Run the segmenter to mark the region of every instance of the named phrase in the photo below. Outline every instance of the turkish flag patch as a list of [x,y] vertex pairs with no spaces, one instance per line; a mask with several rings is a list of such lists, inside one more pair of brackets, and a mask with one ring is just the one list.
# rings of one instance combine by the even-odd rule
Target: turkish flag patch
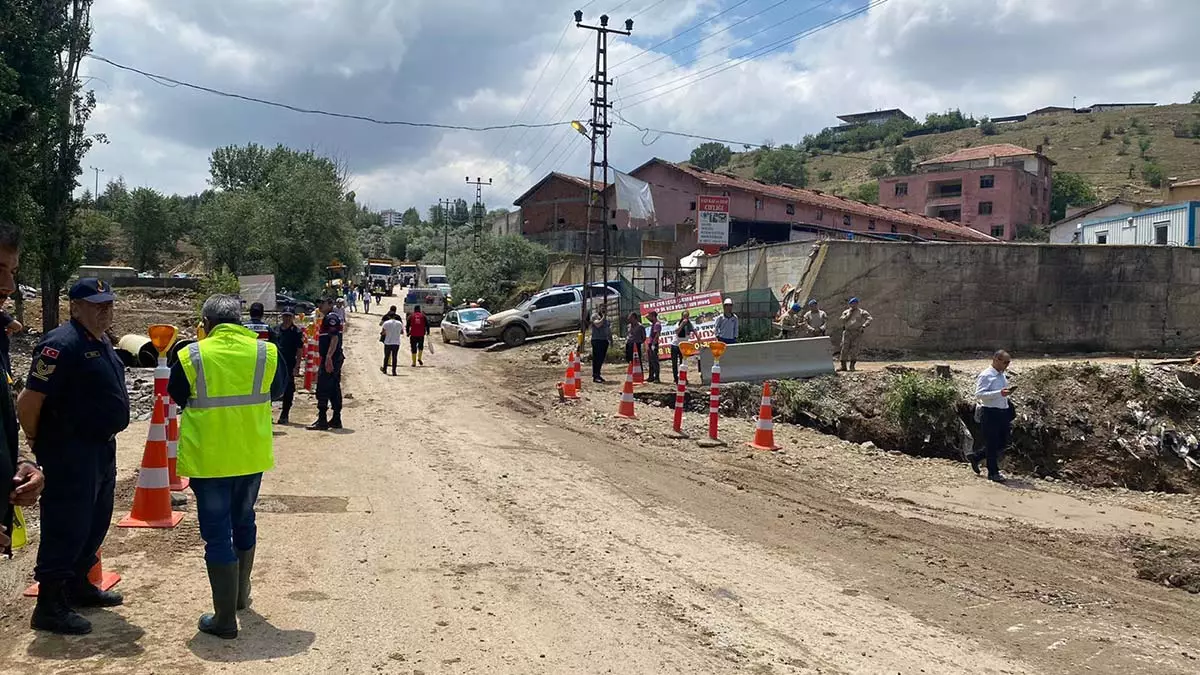
[[41,354],[44,358],[48,358],[53,359],[59,357],[60,353],[57,349],[50,347],[43,347]]

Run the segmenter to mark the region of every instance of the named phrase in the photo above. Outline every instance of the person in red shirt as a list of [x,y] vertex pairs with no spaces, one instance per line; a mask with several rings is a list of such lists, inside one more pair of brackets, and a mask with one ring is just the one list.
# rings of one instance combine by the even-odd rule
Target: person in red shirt
[[422,312],[419,304],[408,317],[406,322],[410,340],[410,345],[412,356],[412,367],[419,365],[423,365],[423,354],[425,337],[428,332],[428,319]]

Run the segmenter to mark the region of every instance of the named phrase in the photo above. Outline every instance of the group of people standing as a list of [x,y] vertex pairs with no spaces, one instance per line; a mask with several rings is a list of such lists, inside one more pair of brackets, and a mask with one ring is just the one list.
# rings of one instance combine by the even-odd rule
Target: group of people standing
[[380,321],[381,332],[380,339],[384,347],[383,362],[380,371],[386,375],[390,364],[392,377],[397,375],[397,360],[403,337],[407,332],[410,346],[412,367],[424,366],[423,359],[425,344],[425,339],[429,332],[429,320],[419,306],[415,306],[413,312],[406,317],[397,312],[397,307],[393,305]]
[[[854,371],[860,354],[863,333],[872,321],[871,315],[860,307],[860,300],[856,297],[852,297],[840,317],[843,328],[839,356],[841,371]],[[816,299],[809,299],[806,312],[799,303],[794,303],[780,322],[782,337],[786,339],[826,336],[828,328],[828,314],[821,309]]]
[[346,288],[345,297],[338,302],[343,305],[351,312],[357,313],[359,299],[363,304],[363,313],[370,313],[370,308],[373,298],[375,305],[382,306],[383,293],[377,288],[368,288],[366,284],[360,284]]

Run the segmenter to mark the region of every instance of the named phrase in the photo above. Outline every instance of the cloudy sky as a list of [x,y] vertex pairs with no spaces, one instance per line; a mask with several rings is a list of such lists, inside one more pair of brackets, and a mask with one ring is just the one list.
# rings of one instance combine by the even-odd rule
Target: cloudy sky
[[[836,122],[835,115],[897,106],[916,116],[957,106],[977,116],[1021,113],[1040,106],[1113,101],[1185,102],[1200,85],[1200,50],[1195,49],[1194,27],[1200,24],[1200,2],[1185,0],[566,0],[98,0],[93,10],[93,52],[124,65],[229,92],[310,108],[394,120],[475,126],[557,122],[587,118],[595,37],[573,26],[572,11],[582,6],[588,22],[607,11],[615,26],[635,17],[634,36],[614,39],[609,54],[616,110],[628,124],[754,143],[791,142]],[[217,146],[253,142],[314,149],[347,162],[360,200],[376,208],[426,207],[441,197],[475,197],[463,178],[494,178],[495,186],[484,190],[489,207],[505,206],[550,170],[587,175],[587,141],[566,126],[479,133],[393,126],[299,114],[153,81],[95,60],[86,67],[99,102],[90,128],[109,137],[84,160],[83,185],[91,187],[95,166],[102,182],[116,176],[168,192],[191,193],[206,188],[209,152]],[[681,161],[699,141],[644,132],[614,118],[612,164],[627,171],[653,156]]]

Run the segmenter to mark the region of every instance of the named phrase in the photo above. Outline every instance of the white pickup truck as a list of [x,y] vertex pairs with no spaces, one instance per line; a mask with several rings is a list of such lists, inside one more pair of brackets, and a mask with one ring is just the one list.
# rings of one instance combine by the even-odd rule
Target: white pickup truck
[[[583,286],[573,286],[547,289],[536,294],[515,308],[491,315],[484,324],[484,337],[501,340],[508,346],[517,346],[525,342],[529,337],[574,331],[579,329]],[[590,297],[588,310],[590,314],[598,304],[603,303],[610,321],[618,322],[617,312],[620,293],[614,289],[597,283],[589,286]]]

